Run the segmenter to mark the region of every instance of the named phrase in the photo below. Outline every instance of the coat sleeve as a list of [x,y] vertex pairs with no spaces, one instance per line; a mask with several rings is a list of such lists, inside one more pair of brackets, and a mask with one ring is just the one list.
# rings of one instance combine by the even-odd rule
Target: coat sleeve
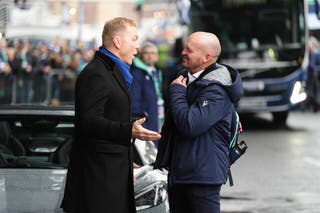
[[176,84],[172,84],[170,87],[170,105],[172,112],[172,116],[175,124],[179,131],[184,135],[191,138],[196,137],[200,135],[206,131],[225,116],[227,112],[226,107],[226,92],[220,87],[213,85],[207,87],[202,89],[195,102],[190,104],[188,103],[186,95],[186,88],[181,85]]
[[78,91],[79,101],[78,106],[80,121],[81,127],[82,125],[82,130],[86,131],[86,135],[94,136],[95,138],[122,142],[130,140],[132,132],[132,122],[124,123],[116,121],[109,120],[104,117],[104,109],[105,105],[108,101],[108,96],[111,91],[107,88],[102,76],[98,74],[93,74],[86,77],[85,82],[79,82],[80,85],[77,85],[79,92]]

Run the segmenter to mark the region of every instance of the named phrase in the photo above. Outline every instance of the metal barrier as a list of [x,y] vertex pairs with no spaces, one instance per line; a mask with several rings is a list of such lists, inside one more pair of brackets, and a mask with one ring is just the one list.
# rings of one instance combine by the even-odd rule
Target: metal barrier
[[70,69],[53,69],[49,74],[42,73],[38,73],[28,76],[18,76],[11,73],[9,74],[0,73],[0,104],[34,104],[51,105],[70,104],[74,102],[74,87],[77,75],[77,73]]

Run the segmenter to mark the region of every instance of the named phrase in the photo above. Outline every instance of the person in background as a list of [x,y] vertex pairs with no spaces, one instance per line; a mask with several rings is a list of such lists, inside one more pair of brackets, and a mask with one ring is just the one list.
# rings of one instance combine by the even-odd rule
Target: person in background
[[[139,53],[139,57],[135,58],[131,69],[131,73],[133,77],[133,81],[131,89],[132,101],[132,112],[137,115],[147,114],[147,120],[144,124],[144,127],[150,129],[157,132],[162,125],[164,116],[164,103],[162,93],[162,71],[156,68],[156,64],[158,60],[158,51],[156,46],[153,43],[147,42],[141,46]],[[157,146],[157,141],[155,141],[155,142]]]
[[61,206],[66,213],[136,213],[135,204],[133,182],[133,147],[132,138],[137,138],[143,140],[160,140],[160,135],[156,132],[148,130],[142,127],[145,118],[133,121],[131,116],[130,95],[129,91],[132,86],[132,77],[129,70],[133,60],[138,50],[138,37],[136,23],[131,19],[120,17],[105,22],[102,36],[102,46],[95,53],[93,58],[79,75],[76,82],[75,91],[75,136],[71,151],[64,196]]
[[12,82],[11,80],[12,72],[10,64],[9,65],[8,55],[9,47],[8,49],[7,43],[5,39],[0,39],[0,103],[3,104],[7,104],[11,103],[12,99]]
[[[10,67],[10,72],[5,78],[6,95],[8,98],[9,96],[11,100],[10,101],[11,103],[14,102],[15,98],[16,98],[14,94],[15,88],[16,78],[17,74],[21,71],[21,63],[16,53],[16,49],[12,47],[9,47],[7,50],[7,57],[8,63]],[[8,100],[9,102],[9,97]]]
[[51,76],[52,68],[51,64],[50,51],[44,43],[40,43],[38,46],[39,50],[39,54],[37,58],[36,66],[34,67],[33,92],[34,90],[33,97],[33,103],[42,103],[40,104],[47,103],[48,105],[48,88]]
[[318,39],[314,36],[311,36],[308,41],[309,51],[309,61],[307,69],[307,79],[306,90],[308,95],[307,100],[308,105],[314,112],[318,112],[320,108],[320,86],[318,70],[320,69],[320,47]]
[[17,74],[16,78],[17,82],[17,88],[16,93],[17,91],[17,97],[16,102],[19,103],[30,104],[32,100],[33,72],[33,64],[35,61],[34,57],[32,56],[30,48],[30,44],[27,40],[23,40],[18,50],[18,58],[20,59],[21,63],[21,71]]

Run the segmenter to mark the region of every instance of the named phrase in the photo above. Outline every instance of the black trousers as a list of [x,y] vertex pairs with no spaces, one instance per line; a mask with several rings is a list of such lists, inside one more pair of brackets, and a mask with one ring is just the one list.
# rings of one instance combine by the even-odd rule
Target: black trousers
[[221,185],[212,185],[190,184],[176,184],[169,187],[169,199],[170,213],[187,213],[185,212],[192,213],[220,213],[220,197]]

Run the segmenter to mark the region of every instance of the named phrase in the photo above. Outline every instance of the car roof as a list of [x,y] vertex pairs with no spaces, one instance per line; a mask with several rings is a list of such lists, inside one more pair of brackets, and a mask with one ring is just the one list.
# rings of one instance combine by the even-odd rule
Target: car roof
[[1,105],[0,108],[0,116],[56,116],[61,117],[59,116],[66,117],[74,117],[74,107],[73,105],[61,106],[52,106],[32,105]]

